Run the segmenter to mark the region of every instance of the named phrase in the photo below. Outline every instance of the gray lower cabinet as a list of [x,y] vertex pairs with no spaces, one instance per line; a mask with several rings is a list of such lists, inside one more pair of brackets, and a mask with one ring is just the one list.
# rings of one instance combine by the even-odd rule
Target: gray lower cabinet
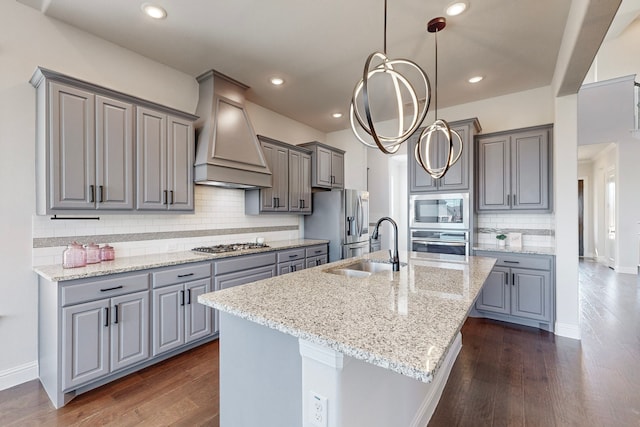
[[335,188],[344,189],[344,151],[316,141],[300,144],[299,146],[312,150],[311,158],[312,166],[311,177],[312,187],[331,189]]
[[153,325],[152,348],[153,357],[211,335],[213,331],[213,321],[211,309],[197,302],[197,296],[212,291],[211,266],[209,262],[165,269],[153,273],[153,298],[152,321]]
[[548,330],[553,332],[555,317],[555,287],[553,282],[554,272],[554,257],[543,255],[531,255],[509,254],[494,252],[477,251],[475,255],[493,257],[498,259],[496,265],[487,279],[475,305],[476,310],[487,317],[538,327]]
[[535,127],[478,136],[476,140],[477,150],[477,211],[531,211],[548,212],[552,210],[551,156],[552,152],[552,125]]
[[193,179],[194,139],[193,122],[194,116],[48,70],[38,67],[31,80],[37,95],[36,197],[38,214],[84,213],[88,210],[129,211],[140,209],[193,211]]
[[142,107],[137,107],[136,111],[137,179],[137,209],[146,210],[193,211],[193,172],[194,150],[194,132],[192,122],[172,116],[162,112]]
[[278,275],[281,275],[305,269],[306,265],[305,258],[305,250],[303,247],[298,249],[294,249],[282,251],[278,252],[277,256],[278,268]]
[[[440,192],[470,190],[470,177],[472,173],[471,165],[473,164],[473,145],[474,137],[481,129],[477,118],[449,123],[451,129],[459,133],[462,141],[463,150],[460,158],[446,173],[441,179],[434,179],[418,164],[415,158],[415,148],[418,142],[422,128],[409,139],[408,152],[408,166],[410,192]],[[445,138],[442,133],[437,133],[435,139],[430,145],[429,156],[436,161],[434,167],[442,166],[446,163],[446,158],[449,153]],[[458,145],[454,145],[454,150],[458,149]]]
[[328,244],[324,244],[305,248],[305,256],[306,268],[310,268],[328,263]]

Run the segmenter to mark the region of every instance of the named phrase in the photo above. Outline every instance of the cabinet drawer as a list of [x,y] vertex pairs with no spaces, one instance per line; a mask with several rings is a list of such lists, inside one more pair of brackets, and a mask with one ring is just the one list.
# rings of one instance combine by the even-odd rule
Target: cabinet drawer
[[305,253],[307,258],[322,255],[327,254],[327,245],[317,245],[319,246],[315,246],[307,248],[306,247]]
[[476,255],[497,258],[496,266],[523,268],[542,270],[550,271],[552,268],[552,258],[549,256],[527,255],[514,254],[499,252],[476,251]]
[[301,249],[289,250],[278,252],[278,256],[277,259],[278,263],[293,261],[305,258],[305,249]]
[[153,273],[153,287],[156,288],[173,284],[183,283],[204,278],[211,276],[211,263],[200,263],[198,264],[188,265],[156,272]]
[[146,272],[142,274],[129,275],[101,280],[95,280],[87,282],[62,286],[61,291],[62,306],[64,306],[106,298],[149,289],[149,276]]
[[264,254],[243,256],[217,261],[215,263],[215,275],[224,274],[268,265],[275,264],[276,256],[274,252]]

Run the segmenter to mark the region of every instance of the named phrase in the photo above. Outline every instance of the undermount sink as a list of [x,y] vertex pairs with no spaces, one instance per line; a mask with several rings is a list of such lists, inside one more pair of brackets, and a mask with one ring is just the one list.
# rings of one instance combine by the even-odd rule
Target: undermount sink
[[[384,271],[392,271],[392,264],[386,261],[366,260],[359,260],[349,264],[335,268],[324,270],[328,273],[350,277],[358,277],[363,278],[371,276],[373,274]],[[401,267],[407,264],[401,263]]]

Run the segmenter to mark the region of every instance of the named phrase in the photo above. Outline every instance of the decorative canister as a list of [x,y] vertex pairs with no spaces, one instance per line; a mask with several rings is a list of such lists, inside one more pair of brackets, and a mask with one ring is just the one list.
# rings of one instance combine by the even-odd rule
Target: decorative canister
[[102,261],[110,261],[115,259],[115,251],[113,247],[108,244],[105,244],[100,250],[100,257]]
[[91,243],[85,246],[86,252],[86,263],[89,264],[93,264],[101,262],[101,253],[100,248],[97,244],[93,243]]
[[72,242],[63,252],[63,268],[71,268],[82,267],[86,266],[86,252],[84,248],[80,244],[76,242]]

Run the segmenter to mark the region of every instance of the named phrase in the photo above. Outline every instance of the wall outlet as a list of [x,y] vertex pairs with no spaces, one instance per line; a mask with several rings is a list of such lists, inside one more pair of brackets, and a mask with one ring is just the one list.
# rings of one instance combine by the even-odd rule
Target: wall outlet
[[327,398],[313,391],[310,391],[309,400],[309,418],[310,416],[309,422],[312,427],[328,427],[328,415]]

